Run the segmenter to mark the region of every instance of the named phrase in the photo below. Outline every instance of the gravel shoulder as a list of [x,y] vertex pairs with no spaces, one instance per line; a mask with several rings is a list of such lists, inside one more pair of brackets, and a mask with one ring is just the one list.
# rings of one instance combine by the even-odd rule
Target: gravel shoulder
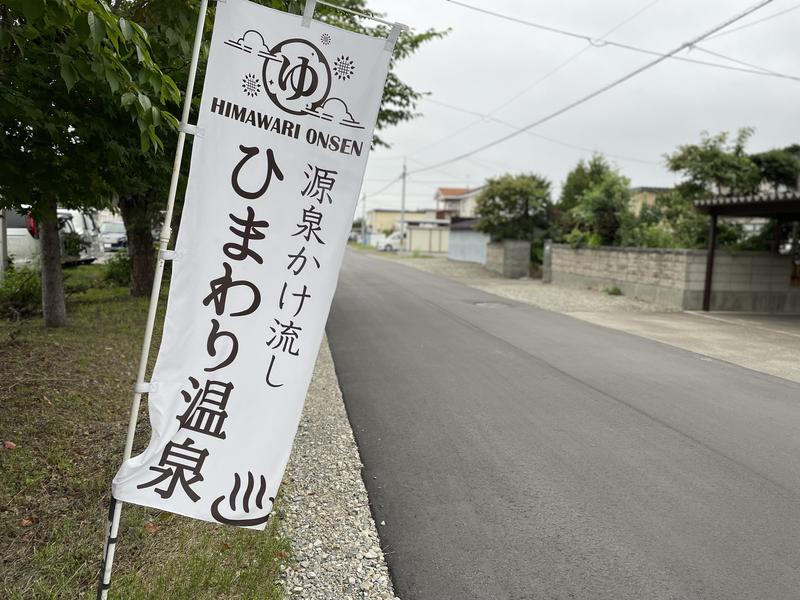
[[396,600],[394,594],[361,473],[362,463],[345,409],[328,344],[325,338],[320,349],[290,461],[287,468],[279,507],[281,515],[281,533],[291,540],[294,562],[281,570],[286,597],[319,600],[353,600],[365,598],[380,600]]
[[504,278],[478,264],[454,261],[449,260],[445,257],[432,257],[418,258],[387,253],[372,252],[375,257],[407,265],[439,276],[448,278],[492,294],[537,306],[544,309],[565,313],[603,312],[650,313],[674,312],[674,309],[624,296],[613,296],[599,290],[561,287],[553,284],[544,284],[539,280],[526,278],[515,280]]

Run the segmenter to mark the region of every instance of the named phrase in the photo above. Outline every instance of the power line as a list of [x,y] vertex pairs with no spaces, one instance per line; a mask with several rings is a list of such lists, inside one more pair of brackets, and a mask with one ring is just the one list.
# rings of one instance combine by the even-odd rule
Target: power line
[[[742,65],[753,68],[758,69],[771,74],[781,76],[780,74],[760,66],[733,58],[721,53],[713,51],[697,46],[692,49]],[[799,81],[800,81],[800,78],[793,78]]]
[[[660,165],[660,162],[609,153],[596,148],[591,148],[575,144],[547,136],[531,131],[525,131],[529,135],[547,141],[551,143],[574,149],[592,153],[599,152],[611,158],[627,161],[653,165]],[[520,127],[510,122],[476,112],[429,98],[424,98],[425,101],[468,114],[479,116],[486,120],[497,123],[512,129],[517,129]]]
[[[493,115],[530,91],[545,80],[563,68],[591,48],[609,45],[640,53],[656,56],[663,56],[662,53],[616,42],[606,41],[605,38],[654,6],[659,0],[654,0],[611,28],[598,38],[546,26],[480,8],[455,0],[447,0],[453,3],[473,10],[541,29],[582,39],[590,44],[560,63],[524,89],[485,114],[461,109],[427,98],[422,99],[480,117],[478,119],[442,137],[415,150],[413,154],[418,154],[430,148],[455,137],[483,122],[491,121],[513,128],[517,128],[513,124],[494,118]],[[800,81],[800,77],[783,74],[696,46],[693,49],[714,55],[725,60],[749,67],[744,69],[718,63],[683,57],[671,56],[672,59],[701,65],[754,74],[773,76]],[[598,151],[545,136],[530,133],[535,137],[566,147],[591,152]],[[610,157],[621,160],[646,164],[661,164],[657,162],[620,155],[606,154]],[[772,18],[788,11],[783,11],[769,18]]]
[[800,3],[791,7],[775,13],[758,20],[747,23],[732,29],[720,32],[706,39],[708,41],[745,29],[791,12],[800,8]]
[[[522,90],[491,110],[485,115],[479,115],[480,119],[469,124],[439,139],[416,150],[415,155],[429,148],[454,137],[466,131],[483,122],[522,96],[526,94],[547,79],[568,65],[588,50],[594,46],[590,45],[583,48],[566,59]],[[600,39],[604,39],[613,32],[618,30],[627,24],[659,2],[661,0],[652,0],[652,1],[623,20],[615,25],[603,34]]]
[[481,8],[456,0],[446,0],[452,3],[474,11],[521,24],[534,28],[585,41],[594,47],[611,46],[635,52],[656,56],[666,56],[674,60],[729,70],[765,76],[776,77],[800,81],[800,77],[780,73],[759,67],[754,69],[738,67],[712,62],[699,60],[686,57],[674,56],[671,52],[668,56],[659,52],[632,45],[604,39],[598,39],[588,35],[569,31],[541,24]]
[[[589,41],[589,45],[583,48],[563,61],[534,82],[529,86],[492,110],[488,113],[490,116],[495,114],[519,98],[524,95],[582,55],[586,51],[603,43],[607,37],[627,24],[659,2],[661,0],[654,0],[617,24],[600,36],[600,38],[594,41],[586,36],[585,40]],[[470,6],[459,2],[453,2],[463,6],[468,7]]]
[[396,183],[401,180],[402,176],[401,174],[392,180],[386,185],[376,192],[367,193],[368,197],[376,196],[380,194],[391,187]]
[[565,106],[515,131],[496,139],[473,150],[444,161],[436,163],[412,172],[417,173],[437,168],[457,161],[490,148],[548,121],[577,107],[627,81],[639,74],[661,63],[680,51],[693,46],[709,36],[740,20],[772,2],[774,0],[762,0],[762,1],[740,13],[724,21],[703,34],[683,43],[671,51],[655,59],[619,78]]

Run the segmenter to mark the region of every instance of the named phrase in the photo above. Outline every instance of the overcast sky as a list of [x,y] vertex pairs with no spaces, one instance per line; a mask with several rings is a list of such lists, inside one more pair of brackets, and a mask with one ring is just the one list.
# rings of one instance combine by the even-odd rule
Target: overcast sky
[[[748,148],[751,153],[800,141],[800,82],[668,60],[597,98],[532,130],[561,144],[525,133],[467,159],[408,177],[407,208],[433,207],[433,193],[438,186],[478,186],[488,177],[505,173],[537,172],[552,180],[555,194],[568,171],[593,149],[605,154],[637,186],[670,186],[675,178],[663,166],[663,156],[681,144],[697,142],[702,129],[713,133],[751,125],[756,131]],[[652,57],[612,47],[594,47],[582,41],[478,13],[444,0],[370,0],[369,6],[417,30],[452,28],[447,37],[427,43],[416,54],[397,65],[400,77],[419,91],[430,92],[430,99],[523,127],[648,62]],[[599,38],[639,12],[636,16],[606,38],[664,53],[753,5],[756,0],[563,0],[463,0],[469,4],[530,21]],[[400,207],[400,183],[377,195],[373,195],[401,172],[402,156],[407,155],[409,172],[457,156],[513,131],[509,127],[427,101],[420,102],[420,118],[381,132],[393,148],[379,149],[371,154],[365,181],[369,209]],[[800,77],[800,9],[701,43],[701,47],[774,72]],[[728,28],[734,29],[799,5],[796,0],[777,0]],[[736,66],[731,62],[694,50],[679,55]],[[537,84],[550,71],[585,48],[578,58]]]

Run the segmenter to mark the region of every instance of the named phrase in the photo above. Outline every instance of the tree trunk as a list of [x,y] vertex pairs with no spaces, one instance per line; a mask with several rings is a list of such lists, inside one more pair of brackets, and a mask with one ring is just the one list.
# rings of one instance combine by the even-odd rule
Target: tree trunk
[[56,204],[46,207],[41,223],[38,224],[41,250],[41,267],[42,303],[44,320],[46,327],[61,327],[66,325],[66,310],[62,268],[61,263],[61,254],[57,210]]
[[131,275],[130,292],[132,296],[150,296],[155,269],[156,257],[154,242],[151,230],[152,222],[149,212],[147,199],[143,197],[131,196],[119,197],[119,204],[127,235],[128,245],[128,252],[131,263]]

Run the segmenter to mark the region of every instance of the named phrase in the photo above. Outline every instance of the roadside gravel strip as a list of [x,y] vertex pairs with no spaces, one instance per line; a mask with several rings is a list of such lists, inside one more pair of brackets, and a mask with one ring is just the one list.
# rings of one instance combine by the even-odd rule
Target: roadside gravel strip
[[292,453],[285,476],[282,495],[278,505],[279,513],[283,513],[282,533],[291,540],[294,561],[282,571],[287,598],[304,598],[318,600],[353,600],[365,598],[380,600],[396,600],[369,506],[367,493],[361,475],[362,463],[345,409],[326,337],[321,346]]

